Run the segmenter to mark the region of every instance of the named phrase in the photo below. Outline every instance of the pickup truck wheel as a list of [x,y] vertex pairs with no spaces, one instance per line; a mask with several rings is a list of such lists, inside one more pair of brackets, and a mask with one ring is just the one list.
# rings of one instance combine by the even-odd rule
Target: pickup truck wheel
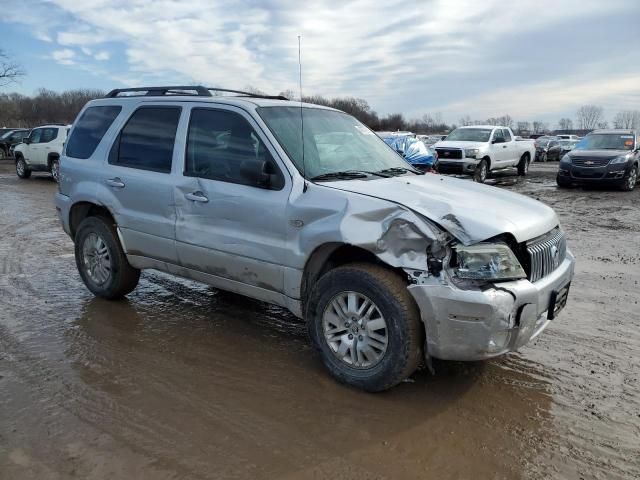
[[530,160],[529,155],[525,153],[521,158],[519,162],[517,168],[519,177],[520,176],[526,176],[528,172]]
[[22,157],[18,157],[16,161],[16,172],[17,176],[21,179],[28,179],[31,175],[31,171]]
[[418,308],[407,289],[407,285],[400,276],[378,265],[355,263],[333,269],[321,277],[314,287],[307,303],[306,315],[309,334],[314,346],[320,353],[324,365],[338,381],[372,392],[386,390],[401,382],[415,371],[421,358],[422,330]]
[[633,191],[637,183],[638,177],[638,165],[633,165],[628,175],[624,179],[623,183],[621,185],[621,189],[624,191]]
[[85,285],[94,295],[108,299],[115,299],[120,298],[129,293],[136,287],[139,280],[140,270],[133,268],[128,262],[118,239],[117,233],[112,221],[106,218],[97,216],[91,216],[82,221],[75,236],[75,257],[78,270]]
[[477,166],[474,173],[474,180],[479,183],[484,183],[487,177],[488,171],[488,162],[484,159],[483,158]]
[[53,179],[57,184],[59,181],[59,160],[54,158],[51,162],[51,168],[50,166],[51,174]]

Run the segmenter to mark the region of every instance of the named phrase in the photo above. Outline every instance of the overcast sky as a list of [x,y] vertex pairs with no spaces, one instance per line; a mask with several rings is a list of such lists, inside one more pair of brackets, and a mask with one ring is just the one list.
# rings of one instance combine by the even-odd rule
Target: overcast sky
[[297,36],[302,34],[303,87],[305,94],[364,97],[379,114],[399,112],[410,118],[441,111],[445,120],[456,122],[464,113],[478,119],[509,114],[517,120],[544,120],[553,126],[562,115],[574,118],[576,109],[587,102],[603,106],[608,120],[620,109],[640,109],[640,0],[520,0],[509,2],[492,0],[368,1],[234,0],[161,0],[0,0],[0,46],[22,63],[29,75],[9,89],[29,94],[41,86],[57,90],[72,88],[110,88],[136,85],[196,83],[231,88],[256,87],[271,93],[298,88]]

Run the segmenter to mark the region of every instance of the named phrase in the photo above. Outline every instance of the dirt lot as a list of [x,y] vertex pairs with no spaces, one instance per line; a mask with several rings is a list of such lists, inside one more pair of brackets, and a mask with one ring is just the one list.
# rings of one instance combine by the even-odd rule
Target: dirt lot
[[93,298],[81,283],[74,262],[72,244],[59,227],[52,202],[55,185],[46,176],[20,182],[5,163],[0,170],[0,479],[26,479],[305,478],[363,479],[382,478],[523,478],[628,479],[640,477],[640,188],[631,193],[595,190],[557,190],[554,180],[555,164],[536,166],[525,182],[505,175],[496,183],[543,201],[557,210],[579,263],[567,309],[535,343],[510,356],[484,363],[437,363],[435,377],[423,371],[390,392],[373,396],[338,385],[325,373],[307,343],[303,325],[282,310],[153,272],[144,273],[139,287],[126,301],[111,303]]

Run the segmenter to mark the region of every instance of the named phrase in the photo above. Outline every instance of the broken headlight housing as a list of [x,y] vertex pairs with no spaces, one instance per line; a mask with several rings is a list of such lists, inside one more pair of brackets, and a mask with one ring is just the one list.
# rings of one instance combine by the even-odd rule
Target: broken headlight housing
[[494,281],[503,280],[513,280],[526,278],[526,274],[522,266],[509,246],[503,243],[480,243],[470,246],[456,245],[452,265],[454,275],[460,279],[473,280],[490,280]]

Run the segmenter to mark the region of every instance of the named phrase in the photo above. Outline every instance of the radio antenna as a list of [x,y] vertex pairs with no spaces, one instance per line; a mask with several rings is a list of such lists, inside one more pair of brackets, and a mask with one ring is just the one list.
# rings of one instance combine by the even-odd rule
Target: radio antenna
[[304,126],[303,110],[302,101],[303,103],[302,82],[302,77],[301,54],[301,37],[302,36],[298,35],[298,49],[299,71],[299,84],[300,106],[301,133],[302,151],[302,161],[303,187],[303,193],[307,191],[308,186],[306,177],[305,156]]

